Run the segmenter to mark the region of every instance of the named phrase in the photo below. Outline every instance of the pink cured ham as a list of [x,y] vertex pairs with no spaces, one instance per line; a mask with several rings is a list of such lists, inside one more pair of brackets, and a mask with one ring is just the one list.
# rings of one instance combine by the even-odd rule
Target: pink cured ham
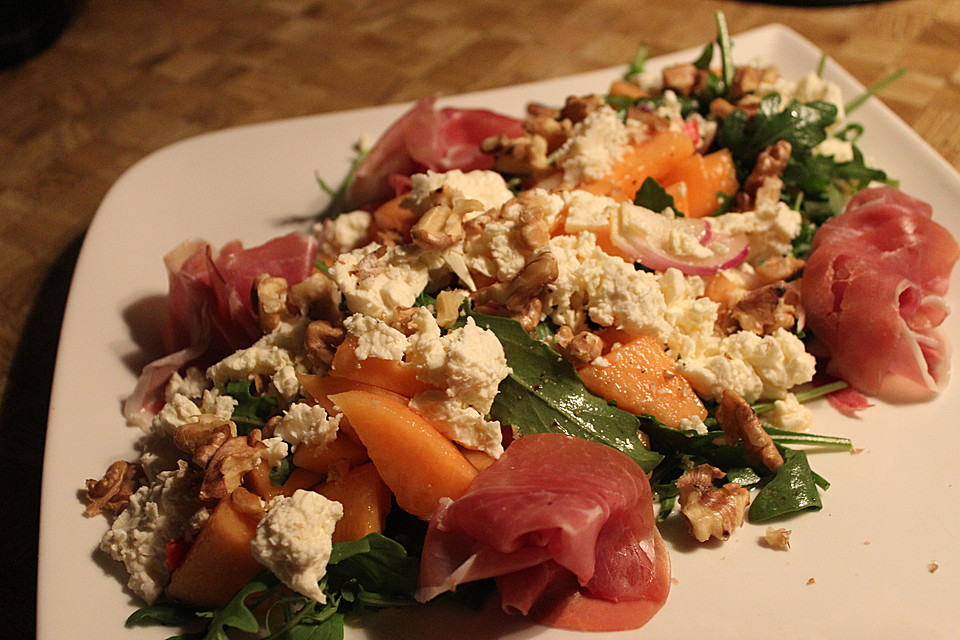
[[260,246],[244,249],[239,241],[230,242],[217,252],[205,241],[193,240],[183,243],[168,253],[164,260],[168,274],[167,318],[162,333],[166,355],[148,364],[144,369],[132,394],[126,399],[123,410],[129,424],[146,427],[163,403],[163,389],[172,374],[190,364],[207,365],[237,349],[247,347],[262,336],[251,292],[256,278],[262,274],[286,278],[291,285],[300,282],[311,273],[317,249],[316,240],[310,235],[292,233],[271,240]]
[[514,138],[523,134],[523,125],[521,121],[486,110],[477,109],[435,108],[435,97],[420,100],[385,132],[357,168],[348,195],[348,207],[373,207],[394,196],[397,190],[409,185],[408,177],[414,173],[430,170],[436,171],[490,169],[493,165],[493,158],[480,150],[480,143],[487,138],[503,134]]
[[551,626],[584,631],[610,631],[632,629],[644,624],[663,606],[670,588],[669,557],[655,524],[650,486],[641,468],[627,456],[607,446],[560,434],[536,434],[519,438],[510,444],[501,459],[479,474],[464,497],[441,504],[430,523],[422,555],[418,599],[428,600],[465,582],[496,577],[503,609]]
[[949,343],[937,329],[949,312],[944,297],[953,267],[960,253],[960,246],[948,231],[933,220],[930,206],[891,187],[864,189],[853,198],[842,214],[824,224],[816,235],[800,287],[807,325],[829,351],[828,372],[849,382],[857,391],[891,402],[917,402],[934,397],[946,382],[949,368]]

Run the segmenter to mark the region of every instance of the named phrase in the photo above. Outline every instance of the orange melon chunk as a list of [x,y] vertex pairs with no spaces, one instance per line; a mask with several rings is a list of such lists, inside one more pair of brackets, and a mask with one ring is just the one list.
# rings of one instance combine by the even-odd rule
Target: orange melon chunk
[[421,519],[429,519],[443,496],[455,499],[463,495],[478,472],[452,442],[406,404],[388,395],[372,393],[358,390],[332,395],[331,399],[350,421],[367,450],[380,475],[395,496],[400,507]]
[[229,496],[221,500],[203,527],[181,563],[173,572],[165,594],[171,598],[202,607],[221,607],[227,604],[236,592],[254,577],[263,567],[253,558],[250,545],[255,534],[258,518],[239,511],[233,504],[233,499]]
[[702,217],[710,215],[716,211],[720,203],[716,193],[720,192],[730,195],[735,194],[739,186],[737,181],[735,168],[730,151],[726,148],[705,156],[697,154],[681,160],[663,177],[662,183],[670,194],[684,202],[676,202],[677,207],[688,217]]
[[294,453],[293,462],[297,467],[307,469],[315,473],[325,476],[333,465],[344,462],[349,469],[370,460],[367,452],[363,445],[343,433],[339,433],[333,441],[322,445],[300,445]]
[[667,130],[657,132],[650,138],[638,144],[630,146],[614,163],[608,180],[616,188],[632,200],[646,178],[651,177],[659,181],[672,170],[678,161],[693,155],[695,150],[691,138],[683,132]]
[[330,376],[345,378],[391,391],[409,398],[432,387],[416,377],[416,371],[411,367],[404,366],[400,361],[370,357],[362,360],[358,359],[356,352],[358,341],[355,336],[348,336],[336,351],[331,367]]
[[590,364],[579,369],[578,373],[588,389],[607,400],[615,401],[618,407],[637,415],[648,414],[670,427],[677,428],[682,418],[705,418],[708,413],[686,379],[677,373],[675,363],[663,350],[656,338],[646,335],[640,335],[623,344],[614,347],[604,356],[609,363],[605,366]]
[[264,500],[268,500],[278,495],[291,496],[297,489],[308,489],[324,479],[321,474],[309,469],[301,468],[295,468],[282,485],[272,485],[270,477],[270,467],[262,461],[244,476],[244,486],[250,491]]
[[397,236],[405,241],[410,242],[410,231],[419,218],[412,209],[403,206],[404,201],[408,199],[408,194],[403,194],[395,197],[387,201],[375,209],[372,215],[371,233],[375,234],[379,232]]
[[333,534],[333,542],[346,542],[360,539],[370,533],[382,533],[391,502],[391,495],[373,463],[367,463],[351,469],[340,477],[330,480],[314,487],[314,490],[329,499],[339,502],[343,507],[343,516],[338,522]]

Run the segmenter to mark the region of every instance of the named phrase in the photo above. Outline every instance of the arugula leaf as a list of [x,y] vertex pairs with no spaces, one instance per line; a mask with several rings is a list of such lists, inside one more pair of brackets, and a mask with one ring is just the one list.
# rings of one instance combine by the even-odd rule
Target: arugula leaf
[[253,393],[254,385],[252,381],[245,380],[241,381],[229,381],[226,385],[226,393],[238,401],[231,418],[237,425],[238,435],[248,435],[254,428],[262,428],[275,413],[278,407],[277,399],[267,394],[258,396]]
[[784,455],[784,464],[779,468],[774,476],[756,495],[750,507],[748,517],[750,522],[754,523],[803,510],[820,510],[822,506],[818,487],[817,477],[810,468],[806,454],[797,450],[785,450]]
[[550,432],[562,433],[605,444],[615,448],[630,456],[648,472],[659,463],[662,456],[645,448],[638,435],[638,417],[617,408],[587,390],[570,363],[544,343],[534,339],[515,320],[472,312],[468,314],[481,326],[494,332],[503,346],[508,364],[513,372],[502,381],[491,411],[492,417],[504,424],[510,425],[521,435]]
[[[304,596],[293,594],[270,572],[264,570],[236,593],[229,603],[220,609],[208,610],[173,604],[160,604],[142,608],[128,617],[127,624],[140,626],[160,624],[187,627],[202,625],[203,631],[177,636],[168,640],[229,640],[233,631],[256,635],[263,640],[343,640],[343,620],[347,613],[363,609],[417,605],[412,595],[416,586],[418,559],[408,555],[402,545],[380,534],[370,534],[361,540],[334,544],[326,575],[319,583],[327,597],[327,603],[322,605]],[[269,610],[264,616],[264,623],[255,614],[265,603],[269,603]]]
[[623,80],[628,80],[638,74],[643,72],[647,60],[650,52],[649,45],[645,43],[641,43],[635,51],[633,57],[627,70],[623,76]]
[[732,86],[735,70],[732,52],[732,42],[730,38],[726,22],[725,15],[720,11],[716,11],[715,16],[717,27],[717,37],[716,42],[720,51],[721,63],[721,76],[724,86],[724,93],[729,92],[731,86]]
[[356,155],[352,161],[347,173],[337,188],[330,187],[319,174],[315,175],[318,184],[323,191],[331,197],[330,203],[315,217],[317,221],[329,218],[335,218],[346,211],[346,205],[348,192],[353,182],[354,176],[357,169],[369,152],[369,148],[362,148],[358,146]]
[[651,177],[647,177],[636,194],[634,200],[634,204],[651,210],[655,212],[660,213],[669,208],[673,208],[678,215],[682,215],[682,212],[676,211],[674,198],[666,190],[657,180]]
[[404,547],[398,542],[379,534],[371,534],[361,539],[350,542],[339,543],[334,546],[327,568],[327,579],[330,586],[341,589],[347,583],[354,582],[362,588],[366,598],[392,603],[407,602],[411,599],[416,588],[418,559],[408,556]]

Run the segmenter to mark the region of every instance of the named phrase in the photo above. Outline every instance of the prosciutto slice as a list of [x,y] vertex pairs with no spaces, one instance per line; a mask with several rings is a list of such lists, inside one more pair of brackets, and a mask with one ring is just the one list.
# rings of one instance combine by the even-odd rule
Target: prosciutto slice
[[509,137],[519,137],[523,132],[523,124],[519,120],[482,109],[435,108],[435,97],[420,100],[385,132],[357,168],[348,195],[348,207],[373,207],[394,196],[398,189],[409,188],[409,175],[428,170],[443,172],[455,169],[466,171],[492,168],[494,159],[480,150],[480,143],[487,138],[503,134]]
[[245,249],[239,241],[230,242],[218,251],[203,240],[186,241],[167,254],[164,259],[168,274],[167,317],[161,332],[167,354],[144,367],[132,394],[125,400],[123,411],[128,423],[145,429],[163,404],[163,389],[172,374],[190,364],[206,365],[256,341],[261,334],[251,292],[257,277],[262,274],[286,278],[291,285],[300,282],[311,273],[317,249],[316,239],[306,234],[292,233],[271,240],[259,246]]
[[655,524],[650,487],[644,472],[631,458],[607,446],[560,434],[536,434],[515,439],[498,461],[480,473],[466,494],[455,501],[446,500],[432,517],[423,549],[418,598],[426,601],[465,582],[496,577],[503,610],[528,616],[541,624],[576,630],[609,631],[637,628],[649,620],[665,602],[670,586],[669,557]]
[[933,221],[931,206],[889,186],[863,190],[851,200],[843,213],[824,224],[817,233],[801,284],[801,296],[808,326],[829,351],[828,372],[847,381],[859,392],[891,402],[915,402],[933,398],[947,381],[949,366],[949,344],[937,329],[949,312],[945,298],[952,269],[960,253],[960,245],[945,228]]

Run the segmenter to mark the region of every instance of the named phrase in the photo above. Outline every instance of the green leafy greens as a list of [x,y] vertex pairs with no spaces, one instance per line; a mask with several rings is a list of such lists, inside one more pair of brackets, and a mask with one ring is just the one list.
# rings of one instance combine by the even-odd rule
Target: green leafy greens
[[229,640],[233,637],[244,637],[231,631],[254,634],[265,640],[339,640],[343,638],[343,625],[346,615],[374,609],[417,605],[413,595],[416,585],[418,560],[408,555],[404,547],[397,542],[380,534],[370,534],[360,540],[334,544],[326,574],[319,583],[327,597],[327,604],[322,604],[290,591],[274,576],[265,570],[240,590],[227,605],[219,609],[207,610],[169,603],[153,605],[136,610],[127,620],[128,626],[166,625],[198,630],[172,637],[167,640]]
[[520,435],[548,432],[563,433],[606,444],[626,453],[646,470],[653,469],[662,457],[646,449],[638,435],[636,416],[615,407],[586,390],[570,363],[544,343],[532,338],[515,320],[469,312],[477,324],[494,332],[503,346],[512,373],[502,381],[491,411],[492,417],[504,424],[513,426]]

